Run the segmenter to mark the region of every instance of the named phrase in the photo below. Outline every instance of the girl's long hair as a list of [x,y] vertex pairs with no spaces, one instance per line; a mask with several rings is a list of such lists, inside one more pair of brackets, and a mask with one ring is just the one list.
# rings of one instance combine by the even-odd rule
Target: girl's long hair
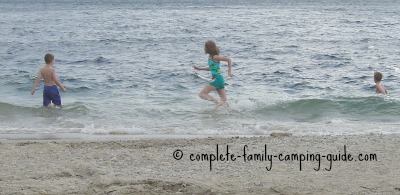
[[216,45],[214,41],[210,40],[208,40],[205,44],[205,53],[206,53],[213,57],[215,55],[219,55],[219,50]]

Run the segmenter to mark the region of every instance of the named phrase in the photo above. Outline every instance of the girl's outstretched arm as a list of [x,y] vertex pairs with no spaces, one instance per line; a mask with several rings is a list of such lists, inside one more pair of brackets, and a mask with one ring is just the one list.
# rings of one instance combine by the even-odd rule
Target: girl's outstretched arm
[[208,67],[200,67],[193,65],[193,68],[197,70],[201,70],[208,71],[211,69]]

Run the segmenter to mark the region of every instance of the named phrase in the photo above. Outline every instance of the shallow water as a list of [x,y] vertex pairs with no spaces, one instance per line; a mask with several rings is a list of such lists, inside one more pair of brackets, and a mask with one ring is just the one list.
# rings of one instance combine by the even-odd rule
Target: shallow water
[[[291,132],[297,134],[360,134],[373,132],[396,133],[400,117],[399,60],[400,48],[400,4],[395,1],[344,1],[340,2],[320,1],[228,1],[181,1],[177,0],[161,1],[128,0],[124,1],[46,1],[21,0],[17,1],[2,1],[0,8],[0,86],[3,92],[0,96],[0,133],[72,133],[95,134],[185,134],[230,134],[249,135],[268,134],[273,131]],[[232,58],[234,78],[228,78],[226,65],[221,68],[227,82],[227,93],[232,109],[231,113],[224,109],[213,111],[213,105],[199,98],[197,94],[207,82],[197,77],[191,68],[193,64],[206,66],[207,57],[204,53],[204,41],[214,39],[220,47],[221,54]],[[43,56],[48,51],[54,53],[56,58],[55,67],[61,82],[68,89],[68,93],[61,93],[64,108],[60,110],[41,108],[43,82],[34,96],[29,95],[36,72],[43,64]],[[375,94],[373,79],[374,70],[384,74],[383,83],[390,95],[384,96]],[[208,72],[199,72],[204,76],[209,77]]]

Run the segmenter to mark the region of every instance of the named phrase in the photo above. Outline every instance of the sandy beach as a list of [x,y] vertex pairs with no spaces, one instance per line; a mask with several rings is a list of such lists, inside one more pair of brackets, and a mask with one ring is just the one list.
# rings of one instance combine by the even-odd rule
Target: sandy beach
[[400,194],[400,168],[399,135],[370,135],[334,136],[298,136],[224,137],[127,140],[41,140],[37,141],[19,140],[4,140],[0,142],[0,194]]

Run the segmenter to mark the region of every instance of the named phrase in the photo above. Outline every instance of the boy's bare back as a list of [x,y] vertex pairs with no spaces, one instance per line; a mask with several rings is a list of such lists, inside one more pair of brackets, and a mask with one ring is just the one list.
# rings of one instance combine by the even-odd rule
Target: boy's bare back
[[56,80],[58,80],[54,77],[56,77],[55,69],[52,66],[48,65],[46,65],[40,69],[40,73],[44,80],[44,85],[49,86],[57,85],[56,84]]
[[46,54],[45,59],[46,65],[40,69],[36,77],[34,84],[32,88],[31,94],[34,95],[35,91],[36,91],[36,87],[40,81],[41,77],[43,77],[45,86],[52,86],[56,85],[61,88],[62,91],[65,92],[68,90],[58,81],[55,70],[53,67],[54,61],[54,56],[51,54]]

